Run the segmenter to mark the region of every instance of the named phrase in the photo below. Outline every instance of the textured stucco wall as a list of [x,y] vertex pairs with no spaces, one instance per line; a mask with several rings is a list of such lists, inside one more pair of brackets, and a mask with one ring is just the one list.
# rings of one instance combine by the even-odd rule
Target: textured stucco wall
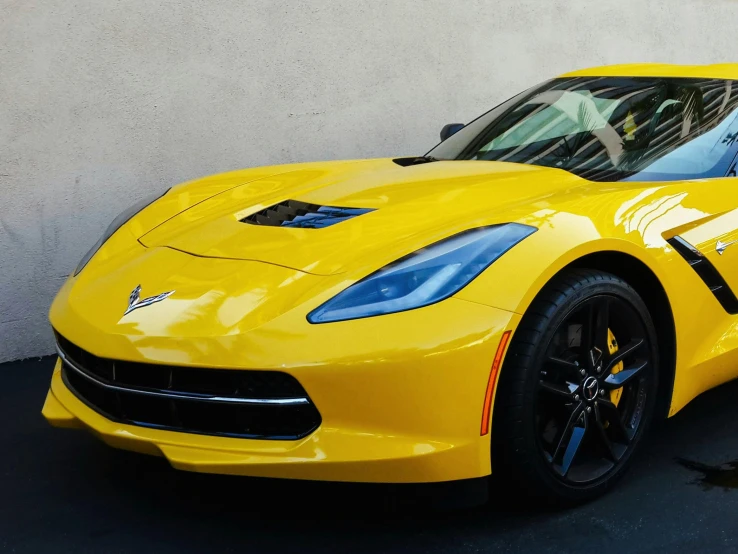
[[597,64],[637,61],[693,63],[737,61],[734,27],[738,20],[738,2],[729,0],[288,0],[0,0],[0,361],[52,352],[52,343],[46,317],[49,304],[68,273],[117,212],[144,194],[196,176],[242,167],[281,162],[423,153],[433,145],[442,123],[467,120],[523,88],[567,70]]

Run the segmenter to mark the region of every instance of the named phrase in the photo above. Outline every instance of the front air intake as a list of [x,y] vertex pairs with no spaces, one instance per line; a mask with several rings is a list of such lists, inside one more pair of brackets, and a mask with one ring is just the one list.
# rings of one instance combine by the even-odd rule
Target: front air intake
[[188,433],[266,440],[297,440],[307,436],[321,425],[321,416],[304,389],[293,375],[280,371],[207,368],[140,363],[98,357],[74,344],[57,333],[57,349],[62,362],[62,379],[69,390],[82,402],[108,419],[129,425]]
[[375,210],[371,209],[327,206],[316,205],[295,200],[287,200],[241,219],[242,223],[265,226],[301,228],[310,228],[314,229],[327,227]]

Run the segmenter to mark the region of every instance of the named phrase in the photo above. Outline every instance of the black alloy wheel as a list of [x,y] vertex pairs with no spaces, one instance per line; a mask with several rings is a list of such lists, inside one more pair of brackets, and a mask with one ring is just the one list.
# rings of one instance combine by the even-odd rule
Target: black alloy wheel
[[525,315],[513,338],[501,373],[493,419],[492,472],[500,472],[517,489],[550,502],[564,504],[586,501],[602,494],[624,473],[652,418],[656,399],[658,355],[654,325],[643,301],[629,285],[614,275],[590,270],[574,270],[556,278],[544,288]]

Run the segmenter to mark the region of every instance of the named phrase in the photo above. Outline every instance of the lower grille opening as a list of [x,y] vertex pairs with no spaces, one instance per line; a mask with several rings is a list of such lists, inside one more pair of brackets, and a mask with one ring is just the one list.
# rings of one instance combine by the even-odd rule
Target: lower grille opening
[[58,335],[59,354],[63,361],[62,378],[69,389],[84,403],[107,418],[121,423],[182,432],[244,438],[283,440],[295,440],[305,437],[317,429],[321,422],[320,414],[298,381],[289,374],[274,371],[206,369],[125,362],[99,358],[73,345]]

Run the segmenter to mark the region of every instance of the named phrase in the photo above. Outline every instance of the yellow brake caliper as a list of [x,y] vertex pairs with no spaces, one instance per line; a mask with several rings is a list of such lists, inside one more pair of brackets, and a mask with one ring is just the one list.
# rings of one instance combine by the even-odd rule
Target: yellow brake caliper
[[[608,347],[610,355],[614,355],[619,349],[618,344],[612,331],[608,329]],[[622,396],[623,388],[610,391],[610,401],[617,406]],[[620,361],[613,369],[611,373],[616,374],[623,370],[624,366],[624,362]]]

